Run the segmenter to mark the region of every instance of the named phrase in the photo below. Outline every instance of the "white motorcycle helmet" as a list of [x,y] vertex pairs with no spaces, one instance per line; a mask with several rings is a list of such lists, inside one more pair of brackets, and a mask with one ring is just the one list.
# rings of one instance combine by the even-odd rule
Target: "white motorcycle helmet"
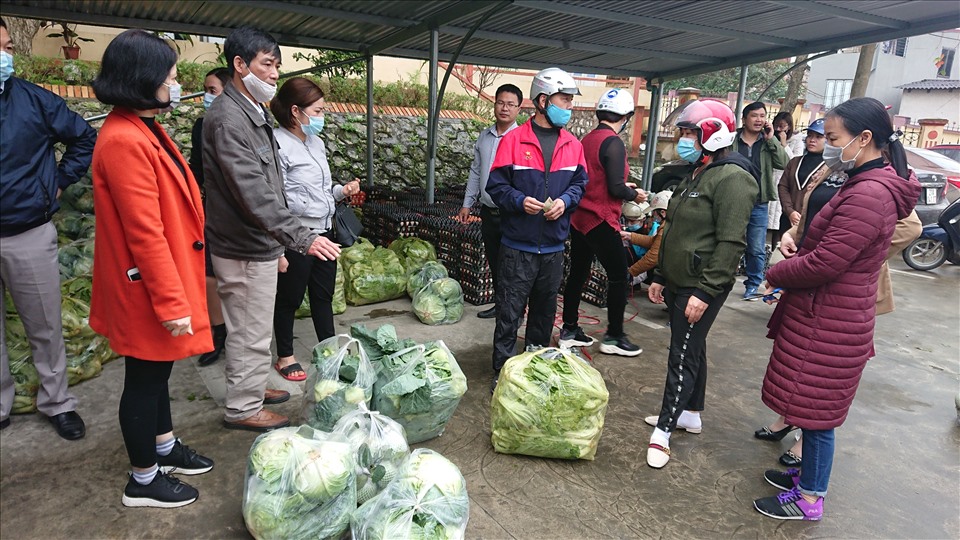
[[573,77],[562,69],[553,67],[541,70],[535,75],[531,84],[530,97],[535,103],[540,94],[546,94],[548,97],[560,92],[573,95],[580,95],[580,92]]
[[633,201],[627,201],[622,204],[622,215],[627,219],[633,221],[641,219],[645,214],[647,210],[647,203],[639,204]]
[[619,115],[626,115],[634,112],[635,104],[631,93],[623,89],[615,88],[605,93],[598,101],[596,107],[596,111],[607,111]]
[[666,210],[673,193],[672,191],[664,190],[657,193],[651,198],[648,213],[659,209],[662,210]]

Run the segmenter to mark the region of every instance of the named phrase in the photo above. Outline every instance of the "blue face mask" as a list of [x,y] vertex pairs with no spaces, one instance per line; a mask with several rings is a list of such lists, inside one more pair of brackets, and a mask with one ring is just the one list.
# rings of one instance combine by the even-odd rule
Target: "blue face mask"
[[626,231],[635,232],[640,230],[641,229],[641,225],[639,223],[635,223],[637,224],[630,225],[625,228]]
[[303,130],[306,134],[314,136],[318,136],[322,132],[324,125],[324,117],[315,117],[309,116],[309,124],[302,124],[301,126]]
[[698,161],[702,155],[702,151],[695,148],[695,144],[693,139],[685,138],[680,138],[677,143],[677,153],[681,159],[689,163],[694,163]]
[[203,105],[205,109],[209,109],[213,102],[218,96],[213,94],[209,93],[204,93],[203,100]]
[[560,108],[550,102],[546,108],[546,115],[549,122],[556,128],[562,128],[568,123],[573,111]]
[[14,57],[5,51],[0,51],[0,82],[6,82],[11,77],[14,72]]

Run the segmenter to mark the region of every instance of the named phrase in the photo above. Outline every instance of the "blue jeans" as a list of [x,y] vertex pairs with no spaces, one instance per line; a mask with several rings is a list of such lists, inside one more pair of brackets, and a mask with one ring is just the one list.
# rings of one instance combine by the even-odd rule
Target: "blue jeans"
[[825,497],[831,472],[835,445],[835,429],[823,430],[813,430],[803,429],[802,460],[799,489],[803,494]]
[[754,206],[752,210],[746,233],[746,245],[745,258],[747,278],[745,282],[746,289],[757,289],[763,280],[766,260],[766,236],[768,220],[768,203],[762,203]]

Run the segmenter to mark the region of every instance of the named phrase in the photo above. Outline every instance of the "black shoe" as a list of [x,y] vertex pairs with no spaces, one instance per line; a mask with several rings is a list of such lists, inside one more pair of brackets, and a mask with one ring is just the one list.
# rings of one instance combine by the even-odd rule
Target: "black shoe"
[[630,357],[634,357],[639,355],[643,352],[641,348],[629,341],[626,335],[618,337],[612,337],[606,334],[599,348],[602,353]]
[[588,347],[595,342],[594,338],[586,335],[583,331],[581,327],[578,326],[574,329],[568,329],[565,324],[561,329],[558,344],[560,348],[567,349],[574,347]]
[[176,473],[186,475],[196,475],[205,473],[211,470],[214,466],[213,460],[199,454],[194,450],[182,444],[179,438],[175,442],[172,451],[166,456],[157,455],[157,462],[161,472],[165,474]]
[[144,485],[138,484],[131,474],[122,497],[122,505],[130,507],[175,508],[185,506],[197,500],[199,494],[198,490],[174,477],[159,471],[150,484]]
[[795,468],[790,468],[785,471],[773,470],[768,470],[763,474],[764,478],[770,485],[774,486],[783,491],[789,491],[799,486],[799,482],[800,470]]
[[499,372],[497,372],[493,377],[491,383],[490,389],[491,395],[493,394],[498,384]]
[[225,324],[212,326],[214,350],[201,355],[198,361],[198,366],[207,366],[217,361],[225,348],[225,341],[227,336],[227,332]]
[[85,425],[81,417],[74,411],[70,411],[61,413],[47,418],[53,424],[59,436],[67,440],[76,440],[84,437],[85,433]]
[[791,451],[789,450],[780,456],[779,461],[782,465],[789,467],[797,467],[801,466],[802,462],[802,458],[796,455]]
[[7,428],[10,424],[11,422],[9,418],[8,418],[1,421],[0,422],[0,430]]
[[778,431],[771,431],[767,425],[755,431],[755,438],[770,441],[780,441],[790,432],[798,428],[794,426],[788,425],[786,427]]
[[488,319],[495,318],[497,314],[497,306],[495,305],[488,309],[481,311],[477,313],[477,317],[483,319]]

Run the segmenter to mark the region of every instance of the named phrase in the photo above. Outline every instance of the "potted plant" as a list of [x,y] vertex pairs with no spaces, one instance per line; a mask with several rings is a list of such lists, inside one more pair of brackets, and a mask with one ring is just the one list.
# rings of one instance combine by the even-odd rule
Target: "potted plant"
[[76,32],[77,25],[70,25],[65,22],[54,23],[60,26],[61,31],[46,35],[51,38],[62,38],[66,44],[62,48],[65,59],[72,60],[79,59],[80,49],[78,42],[92,42],[95,40],[79,36]]

